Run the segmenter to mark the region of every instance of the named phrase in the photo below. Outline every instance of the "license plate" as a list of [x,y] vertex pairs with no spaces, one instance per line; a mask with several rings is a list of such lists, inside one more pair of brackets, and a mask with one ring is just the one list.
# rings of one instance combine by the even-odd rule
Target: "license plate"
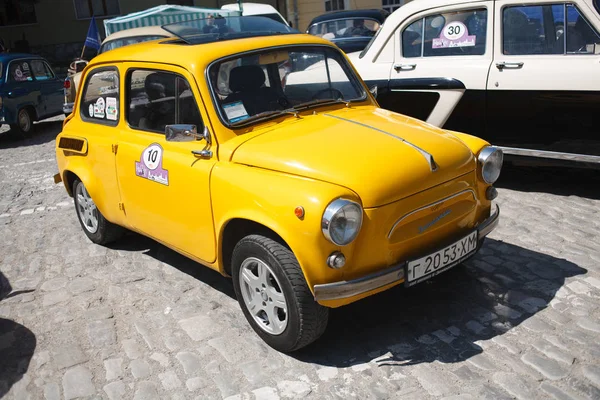
[[470,256],[477,249],[477,231],[474,232],[452,244],[440,250],[418,259],[408,262],[406,267],[405,282],[405,286],[409,287],[426,280],[445,271],[458,264]]

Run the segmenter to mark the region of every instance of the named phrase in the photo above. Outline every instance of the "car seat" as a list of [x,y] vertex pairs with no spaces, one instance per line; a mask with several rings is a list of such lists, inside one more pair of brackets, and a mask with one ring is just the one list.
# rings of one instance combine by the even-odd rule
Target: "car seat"
[[236,67],[231,70],[229,78],[229,89],[233,92],[224,99],[223,104],[227,104],[239,101],[242,102],[249,116],[255,115],[262,112],[273,110],[282,109],[278,102],[279,97],[273,89],[269,87],[263,87],[266,79],[263,69],[257,65],[246,65]]
[[164,132],[166,125],[175,123],[175,76],[158,72],[149,74],[146,78],[144,84],[145,90],[149,100],[146,111],[144,116],[140,118],[139,127],[145,129],[155,131],[160,131]]

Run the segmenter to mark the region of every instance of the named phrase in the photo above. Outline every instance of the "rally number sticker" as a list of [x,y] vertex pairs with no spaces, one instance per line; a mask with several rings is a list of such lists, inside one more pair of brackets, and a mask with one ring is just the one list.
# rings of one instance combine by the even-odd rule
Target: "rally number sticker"
[[168,186],[169,179],[168,174],[168,170],[165,170],[162,165],[163,159],[163,149],[159,144],[153,143],[143,151],[139,162],[135,162],[136,175],[142,178],[148,179]]

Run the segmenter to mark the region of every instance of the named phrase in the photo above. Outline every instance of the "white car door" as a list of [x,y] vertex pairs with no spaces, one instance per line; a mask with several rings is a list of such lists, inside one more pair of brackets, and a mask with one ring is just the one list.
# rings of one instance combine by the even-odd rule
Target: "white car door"
[[492,1],[482,1],[442,6],[417,13],[403,21],[395,32],[394,61],[391,66],[389,88],[390,92],[388,98],[378,99],[382,107],[418,118],[440,127],[480,134],[484,127],[486,82],[493,56],[492,45],[492,25],[494,9]]
[[600,163],[600,113],[600,18],[590,1],[544,1],[500,0],[495,2],[495,34],[494,62],[488,79],[488,123],[485,137],[494,143],[508,147],[506,153],[552,158],[567,159]]

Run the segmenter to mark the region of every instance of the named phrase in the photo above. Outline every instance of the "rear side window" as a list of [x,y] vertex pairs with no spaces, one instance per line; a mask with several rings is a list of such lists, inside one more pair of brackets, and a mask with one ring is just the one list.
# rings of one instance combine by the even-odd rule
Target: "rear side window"
[[503,54],[510,55],[555,54],[594,54],[596,48],[600,48],[600,36],[575,6],[569,3],[558,3],[554,4],[507,7],[503,9]]
[[92,71],[88,76],[86,80],[80,107],[80,115],[84,121],[105,124],[115,126],[118,124],[119,116],[119,76],[118,71],[114,68],[110,67]]
[[8,80],[14,82],[22,82],[33,81],[33,77],[31,72],[31,68],[29,62],[22,60],[17,60],[11,62],[9,66],[8,76]]
[[127,122],[132,128],[164,134],[166,125],[177,124],[195,124],[200,133],[204,127],[200,113],[192,91],[186,79],[174,73],[154,70],[133,70],[128,74],[127,89]]
[[418,19],[402,31],[402,53],[405,58],[420,57],[478,55],[484,55],[486,50],[487,20],[487,9],[475,9],[435,14]]
[[40,60],[32,60],[30,63],[33,74],[36,80],[41,81],[50,79],[54,78],[54,74],[48,65],[44,61]]

